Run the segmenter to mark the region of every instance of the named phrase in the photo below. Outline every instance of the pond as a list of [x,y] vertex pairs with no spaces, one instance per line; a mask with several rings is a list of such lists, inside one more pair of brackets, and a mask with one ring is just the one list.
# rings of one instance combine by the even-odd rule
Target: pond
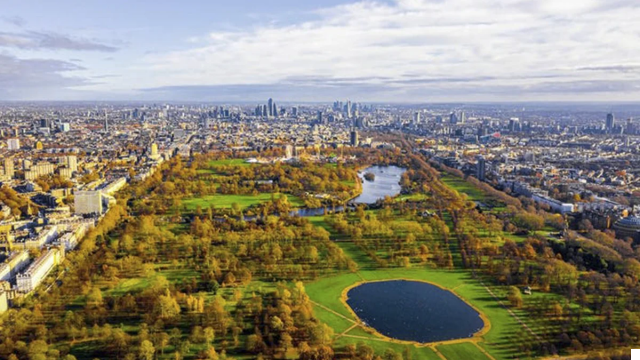
[[484,327],[484,322],[477,311],[451,292],[424,282],[400,280],[365,283],[349,290],[347,294],[347,303],[364,323],[384,335],[391,338],[422,343],[441,341],[464,338],[469,338]]
[[[385,196],[394,196],[399,194],[401,190],[400,182],[402,174],[407,170],[396,166],[373,166],[366,169],[359,174],[362,185],[362,193],[352,201],[355,203],[372,204],[380,199],[384,199]],[[364,179],[364,174],[371,173],[375,175],[374,181],[368,181]]]
[[[396,166],[372,166],[359,173],[362,185],[362,190],[361,194],[353,199],[350,203],[355,204],[373,204],[387,196],[395,196],[401,193],[401,189],[400,182],[402,174],[407,170]],[[319,208],[303,208],[295,209],[289,212],[289,216],[298,216],[302,217],[321,216],[325,214],[325,207]],[[341,206],[336,206],[335,208],[329,207],[326,210],[329,212],[335,212],[337,213],[345,211],[345,207]],[[374,181],[368,181],[363,178],[365,173],[371,173],[375,175]],[[255,221],[259,216],[251,215],[246,215],[242,218],[246,221]],[[225,221],[225,218],[219,218],[218,221]]]

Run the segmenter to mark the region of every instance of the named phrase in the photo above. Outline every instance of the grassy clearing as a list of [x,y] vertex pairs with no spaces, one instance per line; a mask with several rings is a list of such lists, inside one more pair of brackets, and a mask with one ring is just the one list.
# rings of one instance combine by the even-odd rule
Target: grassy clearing
[[472,185],[465,180],[448,174],[443,174],[441,177],[442,182],[451,188],[461,193],[466,194],[471,201],[478,201],[483,202],[487,201],[487,196],[483,192]]
[[[363,262],[356,250],[348,247],[346,242],[338,242],[345,252],[358,262],[362,270],[357,273],[343,274],[321,279],[306,285],[307,292],[312,300],[323,305],[340,314],[354,320],[353,316],[340,299],[343,290],[350,285],[365,280],[370,281],[402,278],[427,281],[451,290],[485,314],[491,323],[490,331],[482,337],[479,345],[497,359],[507,359],[518,352],[518,345],[525,341],[531,340],[522,327],[513,317],[492,298],[478,280],[473,279],[470,272],[463,270],[443,270],[420,267],[407,268],[373,269]],[[363,339],[359,337],[372,337],[361,330],[353,329],[346,335],[354,335],[358,337],[342,336],[336,342],[342,345],[353,343],[363,342],[375,348],[379,347],[383,349],[392,345],[405,346],[406,345],[381,342],[379,338]],[[453,347],[449,359],[482,359],[487,357],[474,345],[469,342],[469,346]],[[314,310],[319,319],[334,328],[336,334],[340,334],[348,325],[348,321],[338,316],[327,316],[327,311],[316,306]],[[474,351],[473,357],[464,357],[455,355],[461,351]],[[425,348],[411,347],[415,352]]]
[[247,167],[255,165],[255,163],[250,163],[245,161],[247,160],[243,159],[223,159],[221,160],[213,160],[208,162],[209,167],[210,166],[245,166]]
[[469,342],[465,342],[467,343],[462,343],[446,345],[439,346],[437,347],[438,351],[442,353],[447,359],[457,360],[458,359],[469,359],[478,360],[489,359],[486,355],[481,352],[475,345]]
[[208,195],[203,197],[187,199],[183,200],[183,204],[191,211],[195,210],[199,206],[204,209],[209,207],[212,205],[218,208],[231,208],[234,203],[238,203],[242,209],[262,203],[270,201],[272,197],[277,198],[283,195],[287,197],[290,203],[293,207],[304,207],[304,201],[295,195],[281,194],[261,193],[257,196],[249,195]]
[[397,196],[394,200],[397,202],[410,201],[423,201],[428,199],[428,195],[427,195],[423,193],[415,193],[413,194],[406,194]]

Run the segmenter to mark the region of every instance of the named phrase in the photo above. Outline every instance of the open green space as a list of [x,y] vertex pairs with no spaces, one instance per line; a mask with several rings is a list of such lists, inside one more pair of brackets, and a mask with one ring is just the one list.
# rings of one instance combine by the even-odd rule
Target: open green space
[[426,194],[422,193],[415,193],[413,194],[406,194],[397,196],[395,199],[396,202],[409,201],[422,201],[427,199],[428,197]]
[[442,182],[459,193],[467,194],[469,200],[474,201],[478,201],[483,202],[487,200],[487,196],[479,189],[475,187],[464,179],[448,174],[443,173],[441,177]]
[[222,159],[220,160],[213,160],[208,162],[208,165],[211,166],[251,166],[256,164],[248,162],[244,159]]
[[[364,270],[357,273],[344,274],[322,279],[306,285],[307,292],[312,300],[343,316],[356,321],[349,310],[341,300],[342,291],[349,286],[362,281],[370,281],[390,279],[408,279],[426,281],[433,283],[453,291],[459,296],[474,306],[487,316],[491,324],[489,332],[482,337],[483,344],[489,353],[497,359],[506,359],[517,351],[517,345],[526,339],[517,337],[522,335],[519,330],[523,327],[513,317],[493,299],[477,279],[473,279],[470,272],[462,270],[441,270],[416,267],[407,269],[400,268],[386,269]],[[337,334],[348,328],[349,322],[343,318],[316,306],[314,310],[317,317],[332,327]],[[380,338],[365,339],[346,337],[339,338],[339,343],[355,343],[361,341],[373,347],[380,346]],[[467,346],[453,349],[455,355],[459,351],[472,351],[479,357],[467,357],[471,359],[481,358],[485,357],[472,343]],[[361,259],[354,255],[355,250],[349,248],[347,252],[355,259]],[[464,357],[453,357],[453,359],[461,359]]]
[[469,342],[462,343],[443,345],[437,347],[438,350],[445,358],[454,360],[461,359],[459,360],[465,359],[482,360],[489,359],[485,354],[480,351],[473,343]]
[[190,211],[194,210],[199,206],[202,208],[207,208],[213,205],[215,208],[231,208],[234,203],[236,203],[243,209],[251,206],[270,201],[272,198],[276,199],[282,196],[286,196],[293,207],[304,207],[304,201],[297,196],[286,194],[281,194],[261,193],[255,196],[253,195],[223,195],[219,194],[213,195],[209,195],[197,198],[185,199],[183,203]]
[[[470,341],[478,341],[480,346],[497,359],[507,359],[519,352],[518,345],[531,340],[531,335],[524,330],[523,326],[502,307],[497,300],[490,295],[480,279],[475,279],[470,270],[445,270],[416,265],[409,268],[377,268],[375,264],[360,248],[350,241],[338,241],[337,243],[349,257],[358,263],[359,271],[355,273],[349,273],[323,278],[305,285],[311,300],[323,306],[314,306],[314,313],[319,319],[333,328],[338,337],[336,341],[341,345],[362,342],[376,349],[389,346],[400,352],[403,346],[409,346],[415,351],[430,351],[424,358],[437,355],[429,348],[385,342],[380,338],[366,332],[361,327],[356,327],[341,336],[338,335],[353,325],[356,319],[341,299],[342,290],[359,282],[399,279],[426,281],[450,290],[480,311],[490,320],[490,330],[481,337],[462,341],[464,346],[447,345],[446,350],[450,355],[449,359],[483,359],[487,357]],[[502,294],[497,287],[492,287],[496,293]],[[464,354],[474,354],[470,357],[463,357]]]

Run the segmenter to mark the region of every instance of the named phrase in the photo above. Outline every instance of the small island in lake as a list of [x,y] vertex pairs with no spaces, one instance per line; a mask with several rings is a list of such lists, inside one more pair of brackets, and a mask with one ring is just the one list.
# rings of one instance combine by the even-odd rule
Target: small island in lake
[[371,172],[368,172],[363,175],[364,179],[368,181],[374,181],[375,179],[375,174]]

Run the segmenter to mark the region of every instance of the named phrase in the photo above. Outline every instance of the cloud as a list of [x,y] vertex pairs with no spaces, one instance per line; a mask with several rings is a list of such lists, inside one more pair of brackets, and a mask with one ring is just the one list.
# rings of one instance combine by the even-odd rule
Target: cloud
[[106,45],[85,39],[73,38],[62,34],[41,32],[31,31],[22,33],[8,32],[0,32],[0,47],[9,47],[22,49],[35,50],[45,49],[52,50],[65,50],[88,51],[114,52],[119,49],[112,46]]
[[617,73],[631,73],[640,72],[640,65],[605,65],[601,66],[587,66],[578,68],[577,70],[584,71],[612,72]]
[[19,16],[2,16],[0,19],[2,21],[18,27],[22,27],[26,24],[26,20],[23,18]]
[[65,75],[67,72],[79,70],[83,70],[84,68],[74,63],[56,60],[46,59],[21,59],[8,55],[0,53],[0,99],[26,99],[41,98],[53,92],[64,92],[67,88],[78,86],[87,85],[91,82],[83,78]]
[[[221,96],[240,89],[283,91],[287,86],[300,87],[319,86],[333,88],[335,96],[375,88],[375,94],[388,94],[402,100],[406,94],[431,94],[459,99],[516,90],[523,95],[571,92],[578,97],[593,91],[597,85],[610,93],[639,90],[625,81],[623,74],[633,68],[592,67],[588,64],[605,64],[613,56],[623,64],[639,58],[640,25],[633,19],[640,17],[640,8],[623,2],[610,5],[604,0],[586,0],[579,2],[504,0],[477,1],[473,0],[398,0],[390,3],[364,1],[316,10],[317,19],[282,25],[271,23],[234,31],[218,31],[198,38],[207,42],[194,44],[191,49],[164,53],[149,54],[135,67],[142,87],[184,92],[190,85],[192,89],[212,89]],[[371,94],[361,93],[361,98],[371,98]]]
[[[181,27],[178,43],[147,47],[97,41],[54,33],[16,30],[0,32],[0,47],[24,50],[74,50],[113,52],[120,48],[132,48],[140,55],[123,59],[115,55],[104,58],[81,57],[85,78],[71,78],[68,72],[76,69],[60,70],[70,65],[79,66],[77,61],[51,63],[54,68],[38,75],[52,81],[58,79],[62,88],[101,79],[82,90],[125,92],[137,91],[137,97],[158,99],[241,100],[277,97],[281,99],[323,101],[346,97],[368,101],[417,101],[541,100],[636,100],[640,94],[639,83],[640,33],[640,7],[627,0],[593,0],[571,1],[545,0],[356,0],[345,4],[306,11],[298,16],[277,11],[256,16],[255,20],[243,26],[216,26],[219,30],[186,35]],[[132,36],[131,44],[154,44],[154,39]],[[110,33],[97,29],[92,34]],[[101,77],[97,72],[115,75]],[[15,18],[13,24],[25,24]],[[26,62],[22,67],[37,66]]]

